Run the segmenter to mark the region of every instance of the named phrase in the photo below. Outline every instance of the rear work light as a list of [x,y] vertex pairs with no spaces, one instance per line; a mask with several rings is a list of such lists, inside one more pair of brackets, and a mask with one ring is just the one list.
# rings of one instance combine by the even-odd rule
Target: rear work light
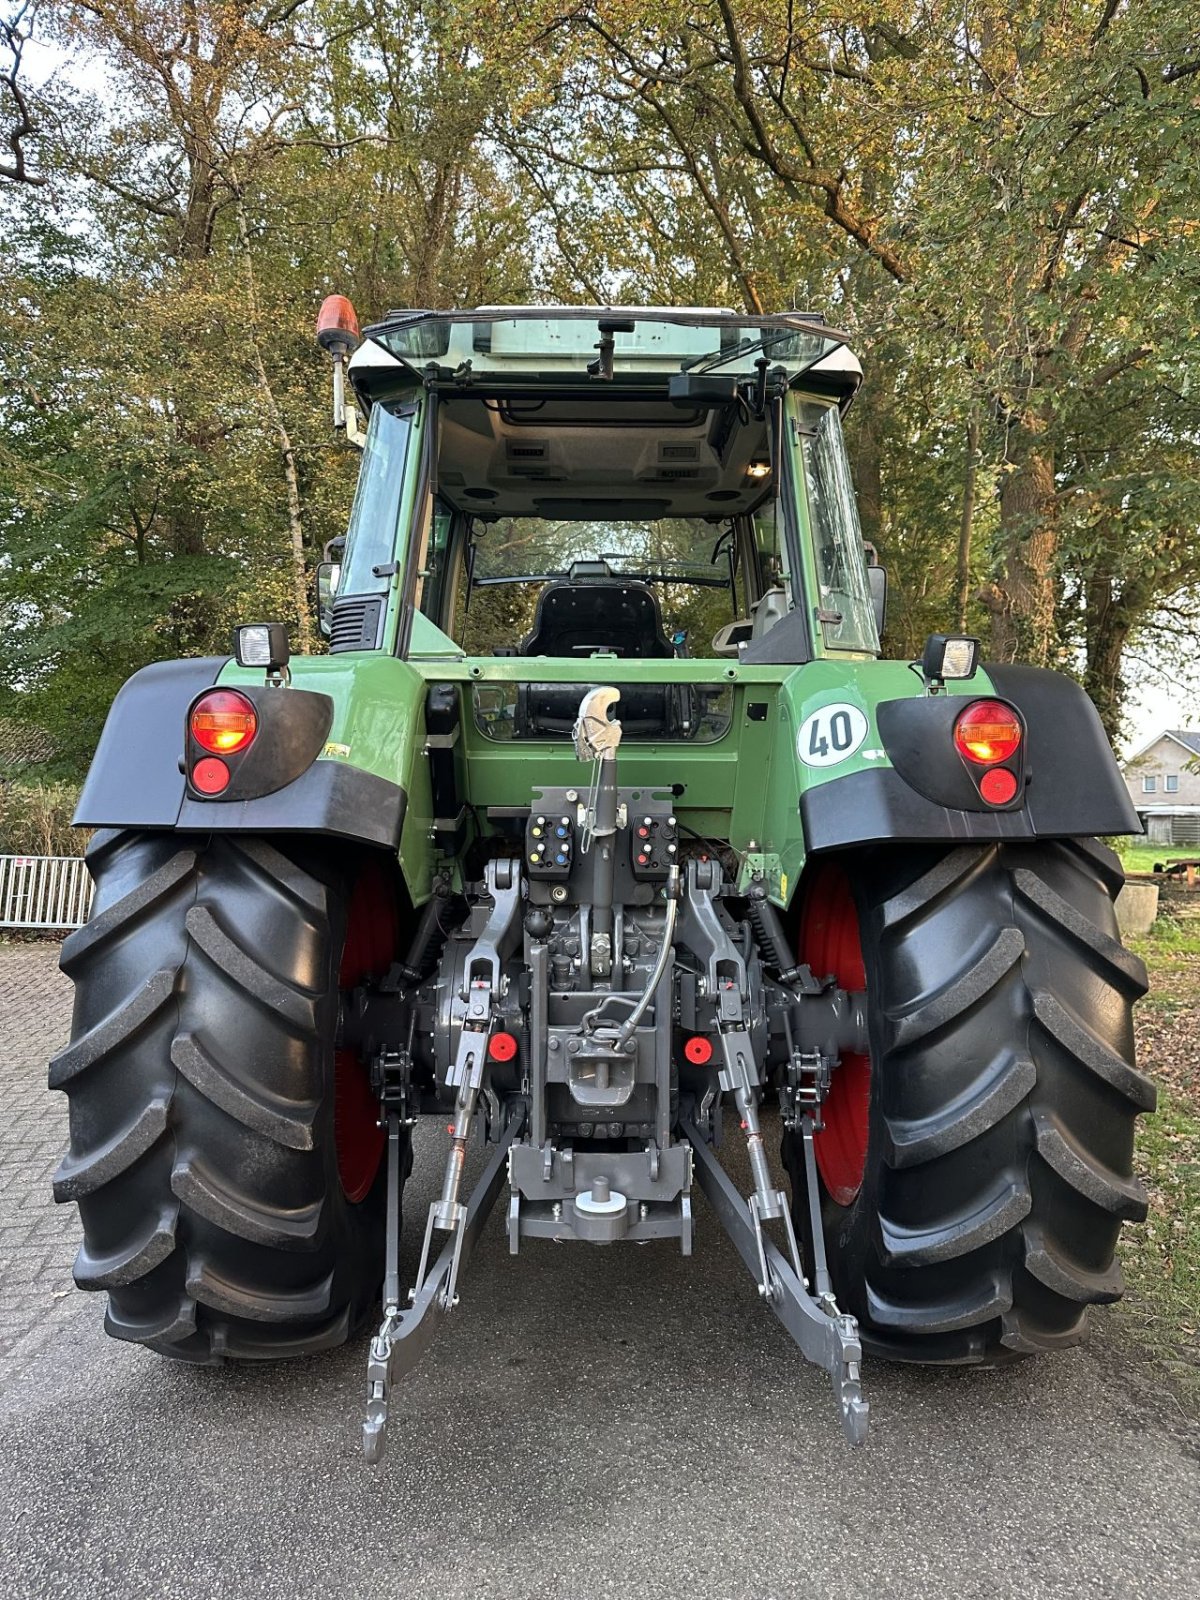
[[218,755],[229,755],[245,750],[255,737],[258,723],[254,706],[250,700],[238,692],[229,690],[215,690],[200,699],[193,708],[190,720],[191,737],[204,749]]
[[990,765],[1010,759],[1019,748],[1022,738],[1021,723],[1012,708],[993,699],[973,702],[957,718],[954,725],[954,743],[961,756],[979,765]]
[[290,656],[286,626],[281,623],[261,623],[236,626],[233,631],[235,656],[240,666],[265,668],[269,674],[280,672],[287,667]]

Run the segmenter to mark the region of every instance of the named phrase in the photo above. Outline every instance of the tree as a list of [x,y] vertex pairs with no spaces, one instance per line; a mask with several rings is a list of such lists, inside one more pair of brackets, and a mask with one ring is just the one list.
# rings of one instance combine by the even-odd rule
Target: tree
[[[524,218],[477,147],[479,80],[460,107],[452,91],[471,78],[458,56],[428,51],[429,73],[420,83],[393,74],[388,51],[421,55],[427,41],[413,22],[406,43],[385,7],[197,4],[177,8],[124,0],[46,10],[57,42],[102,65],[116,91],[103,102],[51,84],[41,96],[47,186],[4,196],[0,270],[0,440],[0,593],[15,621],[2,674],[25,715],[50,729],[66,766],[86,761],[108,703],[127,673],[156,656],[225,650],[232,621],[259,614],[289,618],[301,646],[310,642],[309,571],[327,539],[344,528],[357,459],[328,428],[327,369],[312,340],[316,307],[331,287],[350,291],[366,315],[413,297],[518,299],[527,293]],[[441,172],[440,245],[428,247],[428,194]]]
[[41,187],[48,181],[44,175],[30,168],[25,143],[40,131],[31,106],[29,93],[22,78],[24,51],[30,38],[36,14],[36,0],[23,0],[9,18],[0,17],[0,86],[4,99],[4,114],[7,124],[4,137],[9,153],[7,159],[0,160],[0,179]]
[[[820,303],[858,335],[868,359],[886,351],[885,392],[930,390],[920,373],[937,373],[940,387],[914,440],[909,416],[896,419],[932,477],[924,489],[910,478],[912,513],[936,509],[938,549],[952,550],[968,527],[962,559],[949,561],[943,601],[960,613],[963,570],[985,562],[974,604],[986,608],[993,657],[1068,663],[1078,635],[1074,612],[1091,579],[1094,512],[1101,501],[1120,524],[1129,460],[1161,445],[1163,402],[1192,388],[1195,271],[1189,237],[1197,206],[1192,91],[1199,64],[1190,22],[1165,0],[1131,9],[1117,3],[926,5],[779,4],[684,0],[670,5],[543,7],[523,22],[570,46],[559,89],[511,125],[507,142],[546,194],[584,179],[583,205],[613,191],[628,211],[670,208],[669,237],[627,247],[624,271],[641,281],[644,256],[680,242],[680,217],[695,217],[681,193],[708,212],[710,237],[748,306],[780,305],[795,281],[820,284]],[[857,432],[870,523],[907,522],[900,482],[879,483],[878,430],[864,423]],[[1144,627],[1185,574],[1179,563],[1126,591]],[[1120,650],[1112,607],[1088,631],[1095,658]],[[1187,508],[1168,506],[1155,519],[1160,536],[1186,523]],[[940,469],[953,449],[958,490],[949,494]],[[977,489],[995,485],[994,507],[982,506]],[[1105,712],[1114,731],[1120,698]]]

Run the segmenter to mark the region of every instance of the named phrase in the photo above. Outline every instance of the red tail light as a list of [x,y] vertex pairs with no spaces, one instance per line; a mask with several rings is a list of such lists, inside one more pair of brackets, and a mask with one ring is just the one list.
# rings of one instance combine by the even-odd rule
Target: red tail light
[[229,690],[215,690],[201,698],[193,708],[190,720],[190,731],[193,739],[203,748],[217,755],[230,755],[244,750],[255,737],[257,730],[257,716],[252,702],[242,694]]
[[201,793],[207,795],[215,795],[221,793],[228,786],[231,774],[225,762],[215,757],[205,757],[197,761],[191,772],[191,781],[194,788]]
[[981,765],[988,765],[1007,760],[1017,751],[1022,739],[1022,727],[1016,713],[1008,706],[992,699],[970,704],[958,717],[954,726],[954,742],[959,753],[968,760]]
[[995,767],[983,774],[980,780],[979,787],[982,798],[990,804],[997,805],[1005,805],[1012,801],[1018,790],[1018,780],[1012,771],[1004,767]]

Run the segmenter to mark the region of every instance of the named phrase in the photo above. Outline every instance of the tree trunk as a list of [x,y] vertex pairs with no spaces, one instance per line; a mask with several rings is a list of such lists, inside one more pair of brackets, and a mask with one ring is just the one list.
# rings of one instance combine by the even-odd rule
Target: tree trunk
[[461,170],[456,163],[439,162],[431,192],[426,203],[426,224],[415,266],[412,292],[414,305],[433,306],[441,303],[443,296],[441,286],[446,253],[452,236],[460,189]]
[[166,509],[171,547],[177,557],[197,557],[206,554],[206,522],[192,487],[193,463],[204,455],[206,448],[205,432],[189,413],[187,388],[180,388],[171,398],[177,467],[166,490]]
[[980,596],[991,613],[991,658],[1001,662],[1020,661],[1039,666],[1049,665],[1055,656],[1055,589],[1057,538],[1054,524],[1055,488],[1053,453],[1021,424],[1016,424],[1009,437],[1018,445],[1014,462],[1001,489],[998,540],[1001,562],[1000,575]]
[[1097,708],[1110,741],[1115,743],[1121,734],[1126,688],[1122,672],[1123,656],[1133,630],[1144,617],[1152,599],[1156,581],[1140,573],[1118,580],[1113,566],[1121,533],[1119,525],[1110,515],[1099,528],[1099,554],[1086,583],[1084,629],[1085,650],[1084,687]]
[[284,474],[287,506],[293,604],[297,620],[297,640],[301,654],[312,651],[312,634],[307,565],[305,553],[299,479],[294,448],[286,422],[269,380],[257,338],[253,338],[252,345],[255,373],[278,439]]
[[1121,670],[1122,655],[1130,630],[1130,619],[1116,599],[1112,579],[1105,573],[1095,573],[1088,580],[1085,593],[1087,610],[1085,622],[1086,656],[1084,687],[1097,708],[1110,742],[1115,742],[1119,736],[1124,692]]
[[956,565],[955,610],[956,625],[960,633],[965,632],[966,626],[979,445],[979,424],[977,411],[972,407],[967,424],[962,503]]
[[299,482],[295,451],[283,413],[271,384],[263,358],[258,330],[259,312],[252,249],[243,207],[239,198],[236,210],[238,233],[245,263],[249,317],[249,342],[256,379],[278,440],[284,475],[287,507],[293,604],[297,622],[297,641],[301,653],[310,653],[312,648],[312,630]]

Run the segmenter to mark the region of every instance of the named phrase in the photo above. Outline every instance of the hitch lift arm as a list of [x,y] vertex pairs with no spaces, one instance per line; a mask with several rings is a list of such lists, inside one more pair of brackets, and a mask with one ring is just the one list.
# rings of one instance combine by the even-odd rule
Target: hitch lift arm
[[[805,1278],[786,1194],[773,1186],[756,1109],[760,1080],[744,1012],[746,966],[715,911],[721,884],[710,863],[690,862],[684,912],[689,945],[705,959],[707,989],[718,1002],[718,1037],[723,1059],[718,1078],[722,1091],[733,1093],[746,1139],[755,1192],[744,1199],[720,1164],[700,1129],[689,1116],[682,1121],[682,1131],[692,1145],[697,1179],[741,1256],[758,1281],[760,1295],[780,1319],[808,1359],[831,1374],[845,1436],[853,1445],[865,1442],[870,1411],[860,1387],[861,1346],[856,1319],[838,1309],[827,1267],[813,1139],[813,1111],[818,1112],[828,1082],[819,1076],[808,1095],[796,1093],[787,1107],[803,1143],[807,1203],[813,1247],[815,1296]],[[786,1257],[768,1236],[764,1224],[779,1219],[783,1223],[789,1252]]]
[[830,1374],[844,1434],[851,1445],[866,1442],[870,1405],[862,1396],[860,1380],[861,1345],[855,1317],[839,1312],[828,1285],[815,1178],[811,1120],[805,1116],[803,1132],[809,1206],[817,1261],[817,1298],[810,1293],[806,1281],[762,1229],[750,1206],[721,1166],[712,1149],[690,1118],[684,1120],[681,1128],[694,1149],[696,1179],[749,1270],[758,1279],[764,1258],[770,1290],[763,1298],[799,1346],[807,1359]]
[[[396,1378],[411,1369],[427,1347],[442,1316],[457,1303],[457,1281],[503,1183],[509,1150],[525,1121],[523,1102],[512,1112],[469,1202],[460,1201],[467,1143],[483,1083],[488,1043],[495,1021],[502,980],[502,953],[511,941],[520,905],[520,878],[511,860],[490,861],[486,873],[492,908],[465,964],[465,987],[457,1001],[461,1035],[447,1084],[456,1090],[455,1117],[441,1194],[430,1206],[417,1275],[406,1312],[400,1310],[399,1255],[401,1107],[389,1102],[387,1077],[383,1077],[383,1112],[388,1134],[387,1222],[383,1322],[372,1343],[368,1363],[368,1404],[363,1429],[363,1455],[372,1464],[381,1458],[385,1444],[390,1390]],[[431,1269],[428,1265],[435,1229],[450,1235]]]
[[367,1414],[363,1424],[363,1455],[368,1463],[378,1463],[385,1449],[389,1402],[394,1384],[414,1367],[431,1344],[444,1315],[451,1308],[450,1284],[469,1258],[498,1195],[505,1184],[509,1150],[519,1135],[525,1119],[525,1107],[519,1103],[510,1114],[507,1124],[463,1210],[462,1218],[424,1280],[418,1282],[410,1307],[402,1313],[397,1306],[385,1308],[384,1322],[372,1341],[368,1361]]

